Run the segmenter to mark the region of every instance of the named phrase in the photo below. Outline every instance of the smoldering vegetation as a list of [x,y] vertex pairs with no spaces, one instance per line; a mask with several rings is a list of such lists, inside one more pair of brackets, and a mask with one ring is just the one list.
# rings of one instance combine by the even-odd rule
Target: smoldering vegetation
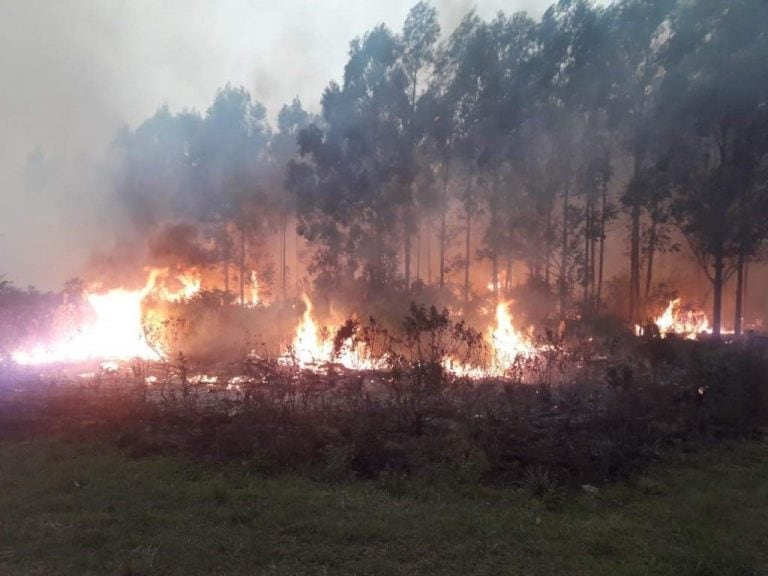
[[725,347],[710,342],[649,338],[592,344],[590,350],[553,342],[547,357],[517,362],[503,377],[474,380],[445,373],[410,341],[410,363],[391,362],[375,370],[351,370],[330,366],[324,371],[304,371],[256,356],[237,366],[206,366],[207,372],[183,359],[162,369],[137,361],[128,369],[105,369],[68,382],[62,374],[54,381],[28,374],[14,378],[15,389],[0,387],[0,430],[8,439],[52,434],[65,439],[109,442],[133,455],[184,454],[219,463],[238,462],[261,474],[301,473],[327,483],[372,478],[393,495],[401,494],[407,477],[431,482],[484,483],[521,487],[553,507],[560,507],[569,488],[626,479],[670,449],[701,450],[723,439],[763,437],[768,411],[768,360],[764,346],[755,343]]

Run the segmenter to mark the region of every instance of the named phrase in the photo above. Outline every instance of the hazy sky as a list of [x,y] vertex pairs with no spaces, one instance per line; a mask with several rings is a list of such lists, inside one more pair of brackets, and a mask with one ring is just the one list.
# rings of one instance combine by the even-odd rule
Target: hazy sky
[[[218,88],[228,82],[246,87],[254,97],[265,104],[273,118],[280,106],[298,94],[307,107],[316,111],[322,91],[331,79],[340,79],[350,40],[381,22],[399,31],[413,0],[19,0],[1,0],[0,5],[0,269],[0,274],[22,286],[32,283],[45,288],[57,288],[68,277],[74,275],[95,244],[102,247],[114,241],[115,227],[106,221],[114,200],[99,157],[122,125],[135,126],[166,102],[174,111],[186,107],[205,110]],[[449,31],[473,5],[482,16],[492,17],[495,12],[525,10],[538,18],[550,0],[436,0],[444,33]],[[29,168],[29,156],[37,150],[43,159]]]

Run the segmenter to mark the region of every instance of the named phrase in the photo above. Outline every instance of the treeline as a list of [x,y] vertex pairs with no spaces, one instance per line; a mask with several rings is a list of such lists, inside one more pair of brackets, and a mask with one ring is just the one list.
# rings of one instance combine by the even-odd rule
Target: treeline
[[[352,42],[341,83],[330,82],[322,97],[321,116],[311,116],[297,99],[279,112],[276,129],[269,126],[265,109],[242,88],[224,87],[206,112],[161,110],[135,130],[126,130],[117,140],[119,189],[137,224],[151,235],[150,250],[181,250],[192,263],[221,266],[226,290],[242,290],[249,269],[263,270],[285,297],[288,271],[287,240],[295,228],[311,251],[308,270],[317,289],[331,291],[341,286],[413,288],[416,283],[455,288],[466,303],[473,298],[472,270],[480,260],[491,269],[490,287],[497,297],[517,280],[550,299],[559,316],[600,311],[606,298],[606,231],[616,226],[629,243],[627,319],[642,322],[654,287],[654,267],[661,252],[678,250],[681,237],[713,285],[713,329],[720,334],[724,284],[736,276],[734,329],[741,331],[741,299],[746,262],[760,258],[768,235],[768,33],[768,4],[762,0],[621,0],[603,8],[585,0],[560,0],[537,21],[520,12],[484,20],[471,11],[451,34],[441,35],[436,10],[425,1],[414,5],[399,33],[380,25]],[[197,222],[201,227],[187,231],[183,242],[161,242],[178,222]],[[280,256],[266,246],[277,236]]]

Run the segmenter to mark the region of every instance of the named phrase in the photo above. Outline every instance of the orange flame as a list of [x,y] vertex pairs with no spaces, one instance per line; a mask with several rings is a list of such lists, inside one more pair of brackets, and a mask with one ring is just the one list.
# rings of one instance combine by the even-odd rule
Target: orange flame
[[173,302],[188,299],[201,289],[201,276],[195,271],[182,273],[176,277],[181,286],[179,290],[170,290],[164,285],[169,273],[166,269],[152,269],[144,286],[136,291],[118,288],[101,293],[93,292],[86,293],[86,301],[93,314],[93,319],[49,345],[37,345],[27,350],[17,350],[11,356],[17,364],[27,365],[66,362],[78,362],[97,359],[111,359],[124,360],[136,357],[146,359],[158,358],[158,354],[148,343],[144,334],[142,304],[145,298],[151,294],[164,300]]
[[[681,299],[677,298],[669,302],[664,312],[654,319],[653,322],[657,327],[661,336],[664,337],[673,334],[682,336],[687,339],[696,339],[698,335],[703,333],[712,334],[712,329],[704,312],[687,307],[683,307],[681,303]],[[639,337],[644,332],[641,326],[635,325],[635,332]]]
[[333,335],[338,330],[338,326],[327,326],[325,331],[321,331],[313,313],[313,306],[306,294],[301,298],[306,306],[291,346],[293,359],[286,355],[282,356],[285,362],[294,359],[300,367],[312,370],[325,363],[334,363],[339,364],[349,369],[377,369],[383,367],[386,359],[376,359],[360,345],[356,345],[349,341],[343,343],[338,354],[334,355]]
[[513,324],[513,317],[509,309],[511,303],[503,302],[497,305],[495,315],[495,325],[489,328],[486,337],[491,346],[491,359],[488,367],[479,367],[461,363],[453,359],[448,359],[443,365],[446,370],[458,376],[473,378],[494,377],[503,376],[518,359],[531,357],[539,351],[529,337],[515,328]]

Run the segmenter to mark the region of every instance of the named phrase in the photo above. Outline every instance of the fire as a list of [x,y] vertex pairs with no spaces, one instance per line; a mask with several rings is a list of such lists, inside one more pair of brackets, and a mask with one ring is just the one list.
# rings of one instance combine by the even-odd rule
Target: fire
[[443,365],[446,370],[458,376],[473,378],[503,376],[517,360],[531,357],[538,352],[537,348],[528,336],[516,329],[513,324],[513,317],[510,311],[510,303],[502,302],[497,305],[495,315],[495,325],[489,328],[486,337],[491,347],[491,356],[488,368],[481,367],[464,364],[448,358]]
[[334,363],[339,364],[349,369],[375,369],[383,367],[385,359],[377,359],[372,357],[369,351],[363,349],[361,345],[354,345],[348,341],[343,344],[337,355],[334,354],[333,335],[338,330],[338,326],[327,326],[325,330],[320,329],[313,313],[313,305],[305,294],[302,299],[306,307],[291,345],[292,351],[292,358],[287,355],[282,356],[284,361],[294,360],[301,367],[307,369],[313,369],[324,363]]
[[260,288],[258,279],[256,271],[252,269],[251,273],[250,292],[251,292],[249,305],[252,307],[256,307],[263,304],[262,298],[260,292]]
[[[384,366],[386,360],[373,358],[370,352],[348,342],[343,346],[338,356],[334,357],[332,335],[337,327],[331,326],[323,333],[320,329],[313,313],[312,303],[305,294],[303,298],[305,309],[292,342],[292,357],[299,366],[306,369],[313,369],[322,363],[333,362],[350,369],[376,369]],[[495,324],[489,330],[486,336],[491,346],[491,357],[488,367],[482,367],[465,364],[454,359],[448,359],[442,364],[447,371],[459,376],[478,378],[503,375],[515,361],[521,358],[527,358],[537,353],[537,349],[529,337],[517,330],[513,325],[513,318],[509,310],[509,303],[501,303],[496,307]],[[287,354],[283,359],[288,360]]]
[[294,355],[297,361],[301,366],[306,367],[324,361],[329,361],[332,355],[333,344],[328,339],[321,338],[319,329],[314,319],[312,311],[312,304],[308,297],[304,294],[303,299],[305,306],[305,310],[296,332],[292,345]]
[[134,357],[147,358],[157,357],[143,336],[141,303],[151,289],[149,285],[139,290],[131,291],[119,288],[100,294],[87,294],[87,301],[94,314],[94,320],[87,325],[79,328],[74,335],[60,340],[48,346],[39,345],[28,351],[22,350],[15,352],[12,356],[17,363],[27,365],[60,362],[75,362],[93,359],[121,359]]
[[93,291],[86,293],[85,298],[91,313],[92,319],[74,330],[70,330],[54,342],[47,345],[39,344],[27,350],[18,350],[12,354],[13,360],[19,364],[26,365],[66,362],[79,362],[96,359],[126,360],[132,358],[152,359],[158,357],[158,352],[149,345],[144,334],[142,303],[150,295],[172,302],[188,299],[201,289],[201,276],[194,271],[186,272],[175,277],[182,287],[177,290],[169,290],[165,284],[169,272],[164,269],[153,269],[149,273],[146,283],[142,288],[134,290],[115,288],[102,293]]
[[[681,299],[677,298],[669,302],[664,312],[652,321],[658,328],[660,335],[663,337],[673,334],[679,335],[689,339],[696,339],[698,335],[703,333],[712,334],[712,329],[704,312],[681,306]],[[635,325],[635,331],[637,335],[642,335],[643,331],[642,327]]]
[[496,326],[490,332],[490,341],[492,346],[493,360],[493,369],[502,373],[519,358],[528,357],[536,353],[536,348],[527,336],[515,329],[512,323],[513,319],[507,303],[498,303],[496,310]]

